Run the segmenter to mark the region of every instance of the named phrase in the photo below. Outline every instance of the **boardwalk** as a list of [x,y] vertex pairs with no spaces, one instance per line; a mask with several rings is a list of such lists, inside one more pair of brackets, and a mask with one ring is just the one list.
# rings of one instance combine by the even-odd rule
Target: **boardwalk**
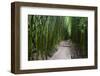
[[71,59],[71,46],[70,48],[71,44],[70,40],[66,40],[68,41],[64,41],[60,42],[59,46],[58,44],[58,49],[50,59],[50,60],[61,59]]

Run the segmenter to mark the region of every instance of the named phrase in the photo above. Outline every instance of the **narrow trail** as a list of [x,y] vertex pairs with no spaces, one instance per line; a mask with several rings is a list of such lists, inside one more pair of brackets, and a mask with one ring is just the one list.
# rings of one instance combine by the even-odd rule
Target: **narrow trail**
[[68,41],[64,41],[60,42],[60,43],[57,48],[58,49],[50,59],[50,60],[63,59],[71,59],[71,46],[70,48],[71,44],[70,40],[66,40]]

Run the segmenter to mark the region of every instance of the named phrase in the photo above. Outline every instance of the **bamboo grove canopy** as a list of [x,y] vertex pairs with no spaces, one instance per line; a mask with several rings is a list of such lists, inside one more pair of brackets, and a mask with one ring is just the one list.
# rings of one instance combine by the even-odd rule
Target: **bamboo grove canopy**
[[28,15],[28,60],[44,60],[51,56],[52,54],[56,49],[57,44],[60,44],[58,43],[64,40],[68,40],[69,39],[74,43],[80,48],[82,53],[84,57],[87,57],[87,36],[88,18],[86,17],[79,17],[63,16],[51,16],[35,15]]

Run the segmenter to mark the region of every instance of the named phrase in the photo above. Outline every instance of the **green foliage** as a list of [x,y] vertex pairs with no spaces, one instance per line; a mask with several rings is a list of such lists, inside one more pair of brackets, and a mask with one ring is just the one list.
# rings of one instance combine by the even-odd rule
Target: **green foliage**
[[[51,56],[54,51],[55,51],[57,44],[63,40],[67,40],[70,39],[75,43],[80,46],[81,49],[82,47],[82,50],[87,50],[87,18],[85,17],[75,17],[59,16],[47,16],[33,15],[29,15],[28,18],[28,60],[40,60],[38,59],[44,60]],[[86,55],[86,52],[85,53]]]
[[71,40],[79,47],[80,47],[82,54],[84,57],[87,57],[87,46],[88,42],[87,44],[88,39],[87,41],[88,37],[87,39],[87,26],[88,22],[86,21],[88,21],[86,17],[72,17],[71,24],[72,22],[71,33],[72,33],[71,36]]

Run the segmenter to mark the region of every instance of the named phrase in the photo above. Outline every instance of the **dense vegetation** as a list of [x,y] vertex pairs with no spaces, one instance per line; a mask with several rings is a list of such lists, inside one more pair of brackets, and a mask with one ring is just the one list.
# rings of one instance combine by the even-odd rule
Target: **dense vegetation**
[[81,49],[82,55],[85,57],[87,57],[87,17],[76,17],[60,16],[51,16],[29,15],[28,18],[28,60],[41,60],[39,59],[44,60],[49,58],[47,57],[51,57],[53,52],[57,50],[56,49],[57,44],[62,41],[65,40],[71,39],[72,42]]

